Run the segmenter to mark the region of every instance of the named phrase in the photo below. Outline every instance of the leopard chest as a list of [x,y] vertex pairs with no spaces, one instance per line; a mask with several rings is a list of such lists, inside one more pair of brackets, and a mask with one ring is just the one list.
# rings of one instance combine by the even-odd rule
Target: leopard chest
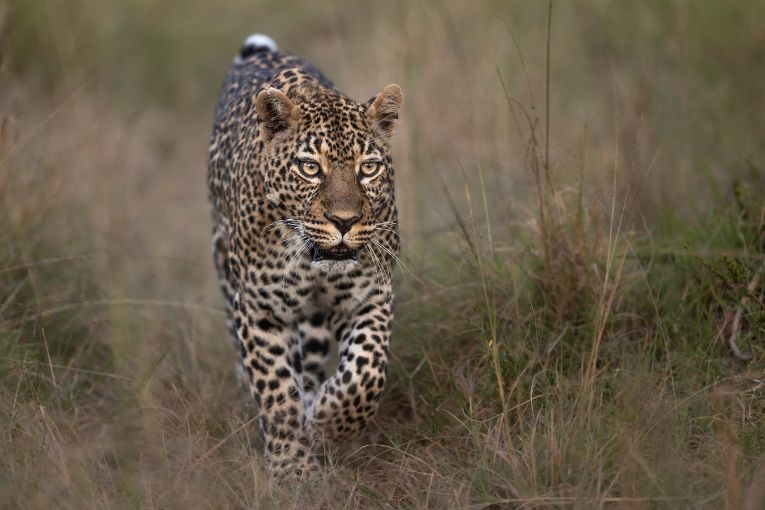
[[316,310],[337,313],[357,308],[374,288],[373,272],[370,268],[372,262],[362,253],[357,260],[340,262],[317,267],[312,260],[310,245],[303,242],[301,235],[288,227],[268,229],[247,252],[248,271],[243,280],[250,296],[256,296],[258,306],[268,308],[285,321],[293,320],[298,316],[307,316]]

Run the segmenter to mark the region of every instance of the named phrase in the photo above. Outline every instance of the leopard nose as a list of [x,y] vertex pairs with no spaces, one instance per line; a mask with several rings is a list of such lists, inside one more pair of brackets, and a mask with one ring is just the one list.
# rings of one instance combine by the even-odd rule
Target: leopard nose
[[325,213],[325,217],[336,226],[336,228],[340,231],[341,235],[345,235],[350,230],[353,225],[361,219],[361,215],[350,212],[338,212],[336,213]]

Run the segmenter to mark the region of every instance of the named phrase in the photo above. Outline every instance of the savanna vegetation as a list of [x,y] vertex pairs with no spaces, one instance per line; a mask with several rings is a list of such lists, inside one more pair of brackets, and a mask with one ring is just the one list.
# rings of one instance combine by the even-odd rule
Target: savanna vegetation
[[[457,1],[366,2],[6,0],[0,4],[0,507],[15,508],[724,508],[756,510],[765,506],[765,86],[765,1],[690,2],[581,0],[577,2]],[[205,177],[207,140],[219,83],[243,38],[256,30],[273,36],[282,48],[310,59],[352,97],[365,100],[390,81],[402,85],[406,101],[394,145],[404,248],[396,280],[398,301],[390,376],[380,414],[362,439],[328,452],[325,479],[306,487],[271,487],[260,465],[259,442],[250,399],[237,382],[210,253]]]

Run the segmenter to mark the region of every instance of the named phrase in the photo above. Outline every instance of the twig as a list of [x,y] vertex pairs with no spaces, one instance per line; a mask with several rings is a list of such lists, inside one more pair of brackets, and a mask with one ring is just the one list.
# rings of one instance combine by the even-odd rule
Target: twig
[[740,360],[745,361],[751,360],[753,356],[751,352],[742,352],[737,343],[741,327],[741,323],[745,307],[748,305],[751,296],[758,287],[761,275],[765,269],[765,263],[763,263],[755,273],[747,286],[746,292],[745,296],[741,299],[739,304],[736,309],[732,323],[731,332],[728,340],[728,344],[735,357]]
[[552,9],[552,0],[549,0],[548,5],[548,13],[546,57],[545,96],[545,158],[544,165],[548,187],[550,184],[549,172],[550,152],[549,148],[550,138],[550,53],[551,31]]

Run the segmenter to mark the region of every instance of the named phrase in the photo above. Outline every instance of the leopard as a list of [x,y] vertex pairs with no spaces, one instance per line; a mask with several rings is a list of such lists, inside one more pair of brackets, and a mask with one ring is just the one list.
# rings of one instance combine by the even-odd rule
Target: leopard
[[246,39],[225,77],[215,111],[208,156],[208,183],[212,222],[213,258],[225,304],[226,322],[237,351],[237,369],[250,391],[262,440],[264,468],[279,483],[322,471],[321,446],[359,436],[376,413],[386,381],[394,310],[392,278],[400,250],[391,144],[403,99],[401,87],[391,83],[367,101],[355,101],[342,92],[308,61],[280,50],[272,38],[257,33]]

